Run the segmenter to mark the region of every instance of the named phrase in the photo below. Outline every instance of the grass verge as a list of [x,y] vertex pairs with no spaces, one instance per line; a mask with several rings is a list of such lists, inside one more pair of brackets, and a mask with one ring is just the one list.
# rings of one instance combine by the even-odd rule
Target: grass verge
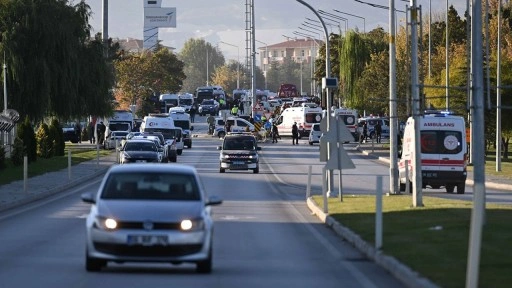
[[[68,151],[69,147],[65,147],[65,156],[52,157],[48,159],[38,158],[37,161],[28,164],[28,177],[32,177],[46,173],[63,169],[68,168]],[[23,180],[23,165],[15,166],[7,159],[6,161],[7,167],[0,171],[0,185],[8,184],[13,181]],[[72,165],[91,160],[96,159],[97,155],[96,149],[71,149],[71,159]],[[114,152],[101,149],[99,151],[99,157],[109,155]]]
[[[442,287],[464,287],[465,283],[468,253],[470,222],[472,207],[472,202],[444,199],[432,197],[423,197],[424,208],[412,208],[412,197],[408,195],[383,197],[383,252],[396,258],[403,263]],[[512,236],[511,222],[512,216],[512,206],[488,204],[486,212],[486,223],[483,229],[479,281],[479,287],[502,287],[508,283],[512,283],[512,251],[509,247]],[[328,198],[329,215],[359,235],[367,242],[371,244],[375,243],[375,196],[350,196],[346,195],[342,203],[337,199]],[[316,196],[312,199],[321,207],[323,202],[321,196]]]

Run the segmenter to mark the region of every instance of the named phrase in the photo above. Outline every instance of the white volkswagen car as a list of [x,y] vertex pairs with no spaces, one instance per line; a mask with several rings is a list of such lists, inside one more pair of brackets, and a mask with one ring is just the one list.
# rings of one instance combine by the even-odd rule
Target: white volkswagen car
[[212,255],[213,221],[211,217],[211,206],[221,204],[221,200],[215,197],[208,197],[201,183],[197,172],[194,167],[181,165],[162,165],[146,163],[142,164],[136,163],[131,165],[113,165],[105,175],[97,193],[86,193],[82,195],[82,201],[92,204],[90,212],[86,220],[86,254],[85,265],[87,271],[99,271],[110,262],[122,263],[127,262],[163,262],[175,264],[186,262],[195,263],[197,273],[210,273],[212,269]]

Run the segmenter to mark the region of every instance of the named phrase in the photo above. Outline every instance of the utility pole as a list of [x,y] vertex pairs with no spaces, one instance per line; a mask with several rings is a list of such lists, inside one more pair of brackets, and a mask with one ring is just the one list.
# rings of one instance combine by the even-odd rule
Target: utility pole
[[389,14],[389,31],[390,29],[389,46],[390,51],[389,58],[389,73],[390,77],[389,81],[390,113],[390,180],[389,194],[399,194],[398,183],[398,145],[397,136],[398,138],[398,123],[397,106],[396,83],[396,56],[395,33],[395,0],[389,0],[390,5]]

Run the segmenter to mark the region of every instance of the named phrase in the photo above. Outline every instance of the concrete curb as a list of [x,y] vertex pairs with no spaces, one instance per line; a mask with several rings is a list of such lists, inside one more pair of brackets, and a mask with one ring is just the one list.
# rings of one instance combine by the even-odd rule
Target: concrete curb
[[4,204],[0,204],[0,211],[4,211],[19,207],[46,198],[53,196],[61,192],[83,183],[95,178],[105,173],[111,167],[106,167],[104,168],[100,168],[92,174],[86,175],[70,181],[62,185],[57,185],[53,188],[46,191],[27,195],[27,196],[20,199],[16,201]]
[[[499,190],[503,190],[512,191],[512,185],[508,184],[492,182],[490,181],[486,181],[485,184],[486,188]],[[364,150],[359,147],[357,148],[363,155],[373,156],[378,160],[384,163],[389,164],[390,164],[390,162],[389,158],[380,156],[373,155],[373,153],[366,150]],[[471,179],[466,179],[466,185],[474,185],[474,181]]]
[[332,217],[322,211],[311,198],[307,198],[307,207],[323,222],[334,231],[337,235],[341,237],[351,244],[367,257],[383,268],[408,287],[418,287],[435,288],[439,287],[428,279],[423,277],[417,272],[400,262],[393,257],[384,254],[366,242],[358,235],[346,227],[343,226]]

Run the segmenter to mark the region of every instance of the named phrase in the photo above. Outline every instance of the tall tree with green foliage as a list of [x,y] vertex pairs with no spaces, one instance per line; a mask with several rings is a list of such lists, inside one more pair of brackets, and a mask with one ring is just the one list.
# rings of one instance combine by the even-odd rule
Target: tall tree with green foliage
[[110,95],[108,91],[112,88],[111,73],[101,51],[96,49],[90,40],[90,26],[88,22],[91,13],[88,5],[83,0],[73,5],[67,0],[52,1],[42,0],[10,1],[0,1],[0,30],[2,34],[1,52],[5,53],[8,70],[8,82],[9,100],[8,107],[15,109],[22,115],[30,115],[32,120],[40,120],[49,115],[54,115],[60,118],[68,119],[83,115],[101,114],[101,105],[110,100]]
[[186,76],[186,80],[183,81],[182,91],[192,93],[196,90],[197,87],[206,86],[207,83],[211,85],[212,76],[217,67],[222,67],[225,63],[225,58],[218,48],[211,45],[203,39],[196,39],[192,38],[185,42],[183,47],[178,56],[180,60],[185,63],[184,72]]

